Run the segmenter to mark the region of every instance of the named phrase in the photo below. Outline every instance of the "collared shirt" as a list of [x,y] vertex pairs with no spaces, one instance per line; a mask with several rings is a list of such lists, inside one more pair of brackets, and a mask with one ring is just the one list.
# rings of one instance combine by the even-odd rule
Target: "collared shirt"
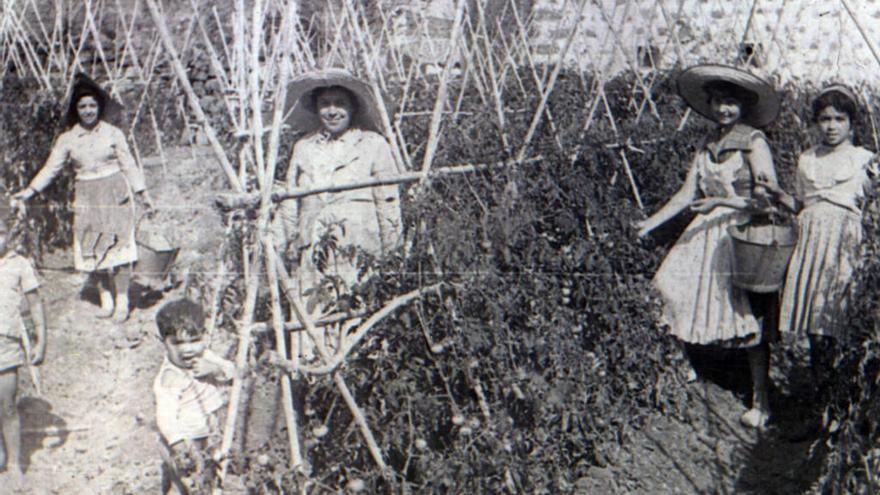
[[823,150],[822,146],[812,148],[803,153],[799,158],[796,179],[796,189],[798,197],[808,205],[817,201],[826,201],[848,209],[857,214],[861,213],[860,202],[870,181],[868,173],[876,174],[876,168],[871,161],[873,154],[867,149],[850,145],[844,146],[821,156],[819,152]]
[[[750,154],[754,140],[759,139],[767,140],[763,132],[743,123],[737,123],[722,136],[714,136],[714,140],[707,139],[701,146],[707,158],[700,169],[700,187],[705,195],[718,197],[733,196],[749,197],[752,183],[752,166],[749,161],[755,159]],[[772,164],[763,164],[759,169],[772,169]],[[724,174],[711,173],[724,170]],[[736,160],[735,155],[740,156],[740,160]]]
[[23,323],[21,315],[21,305],[26,293],[37,289],[39,284],[34,267],[30,261],[17,253],[11,251],[0,258],[0,336],[6,336],[16,338],[20,337],[23,327]]
[[[390,146],[379,133],[352,127],[336,138],[325,132],[315,132],[303,138],[294,146],[287,175],[287,188],[303,188],[329,186],[373,180],[395,175],[397,170]],[[380,239],[360,239],[355,226],[351,226],[348,240],[367,249],[380,243],[383,252],[393,249],[399,242],[402,227],[398,188],[395,184],[330,193],[323,193],[305,197],[298,201],[286,201],[280,213],[284,224],[285,236],[289,239],[298,234],[304,243],[308,243],[312,226],[323,210],[336,206],[345,209],[341,205],[356,203],[358,209],[369,208],[374,209]]]
[[31,182],[30,187],[37,191],[46,189],[67,163],[72,164],[78,180],[86,180],[106,177],[120,171],[124,173],[135,193],[145,189],[144,177],[132,156],[124,134],[119,128],[100,120],[93,128],[87,129],[78,124],[62,134],[58,137],[44,166]]
[[[194,377],[192,370],[179,368],[170,362],[166,356],[161,366],[153,386],[156,401],[157,415],[157,426],[168,444],[172,445],[182,440],[191,440],[208,437],[213,431],[214,421],[214,413],[226,403],[226,396],[223,389],[214,379]],[[226,361],[209,350],[205,350],[205,358],[217,361]],[[233,377],[224,375],[222,379],[227,380]]]

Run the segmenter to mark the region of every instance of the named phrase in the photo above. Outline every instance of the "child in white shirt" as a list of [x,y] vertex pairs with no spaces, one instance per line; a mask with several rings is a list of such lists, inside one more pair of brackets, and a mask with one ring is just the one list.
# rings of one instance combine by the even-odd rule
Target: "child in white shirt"
[[157,409],[157,424],[163,440],[163,493],[168,493],[173,486],[181,493],[201,493],[207,491],[212,475],[211,454],[216,448],[220,432],[217,414],[227,401],[224,384],[232,379],[235,373],[235,365],[208,349],[203,339],[205,318],[201,305],[187,299],[179,299],[167,303],[159,309],[156,319],[159,335],[167,353],[153,384]]
[[[5,465],[6,474],[10,477],[8,486],[14,489],[25,489],[21,456],[20,423],[16,400],[18,381],[17,369],[26,364],[38,365],[44,357],[46,344],[46,328],[43,308],[38,289],[39,284],[33,264],[27,259],[9,248],[9,231],[5,218],[0,215],[0,424],[4,449],[0,449],[0,466]],[[30,347],[21,313],[23,301],[29,308],[36,332],[36,344]]]

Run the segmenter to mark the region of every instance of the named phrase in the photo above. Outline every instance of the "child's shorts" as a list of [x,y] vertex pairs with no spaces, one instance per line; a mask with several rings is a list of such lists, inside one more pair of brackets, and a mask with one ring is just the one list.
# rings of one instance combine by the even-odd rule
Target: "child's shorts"
[[25,364],[25,354],[20,339],[6,336],[0,336],[0,372],[7,371],[21,366]]

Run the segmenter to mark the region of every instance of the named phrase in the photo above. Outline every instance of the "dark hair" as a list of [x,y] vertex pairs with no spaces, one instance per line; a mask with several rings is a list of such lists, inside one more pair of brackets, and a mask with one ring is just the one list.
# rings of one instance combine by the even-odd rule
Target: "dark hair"
[[65,126],[68,128],[72,127],[80,122],[77,105],[80,100],[85,97],[90,97],[94,98],[98,105],[98,120],[103,119],[107,103],[106,94],[96,85],[90,81],[87,83],[79,79],[74,86],[69,103],[65,120]]
[[744,117],[759,100],[758,94],[750,90],[731,82],[724,80],[713,80],[703,84],[703,90],[708,94],[710,103],[713,97],[731,97],[740,102],[742,114]]
[[812,101],[812,118],[814,123],[818,121],[819,113],[829,106],[847,114],[849,118],[851,127],[855,127],[857,125],[860,115],[856,102],[840,91],[832,90],[824,93]]
[[355,93],[346,87],[338,85],[334,85],[332,86],[324,86],[311,90],[307,96],[306,100],[308,109],[313,113],[317,113],[317,101],[321,94],[331,90],[339,90],[345,93],[352,105],[352,116],[356,115],[359,110],[359,101]]
[[189,299],[184,298],[171,301],[163,305],[158,311],[156,317],[156,322],[160,336],[163,340],[169,337],[178,336],[199,336],[203,334],[205,330],[205,316],[201,305]]

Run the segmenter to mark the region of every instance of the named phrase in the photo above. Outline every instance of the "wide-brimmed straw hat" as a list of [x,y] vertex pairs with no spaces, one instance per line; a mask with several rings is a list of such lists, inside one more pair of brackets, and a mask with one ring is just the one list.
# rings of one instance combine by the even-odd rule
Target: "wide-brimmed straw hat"
[[65,119],[65,127],[70,128],[77,124],[79,120],[76,106],[79,99],[85,96],[93,96],[99,105],[99,119],[118,125],[123,113],[123,106],[118,102],[111,98],[109,94],[99,85],[89,77],[83,73],[77,73],[74,77],[67,106],[67,111]]
[[370,85],[344,69],[332,68],[317,71],[309,72],[295,78],[288,86],[286,105],[288,110],[286,119],[298,130],[304,132],[310,132],[320,127],[320,121],[314,103],[314,91],[327,87],[340,86],[350,91],[356,99],[357,110],[352,118],[352,126],[376,132],[382,133],[382,122],[377,101]]
[[710,119],[715,120],[710,104],[710,94],[707,90],[707,86],[711,83],[724,82],[738,87],[754,95],[756,100],[750,105],[744,105],[742,121],[755,127],[762,127],[767,125],[775,119],[780,110],[780,101],[778,93],[772,85],[757,76],[741,69],[724,65],[706,64],[690,67],[680,74],[677,80],[677,89],[679,94],[694,111]]

